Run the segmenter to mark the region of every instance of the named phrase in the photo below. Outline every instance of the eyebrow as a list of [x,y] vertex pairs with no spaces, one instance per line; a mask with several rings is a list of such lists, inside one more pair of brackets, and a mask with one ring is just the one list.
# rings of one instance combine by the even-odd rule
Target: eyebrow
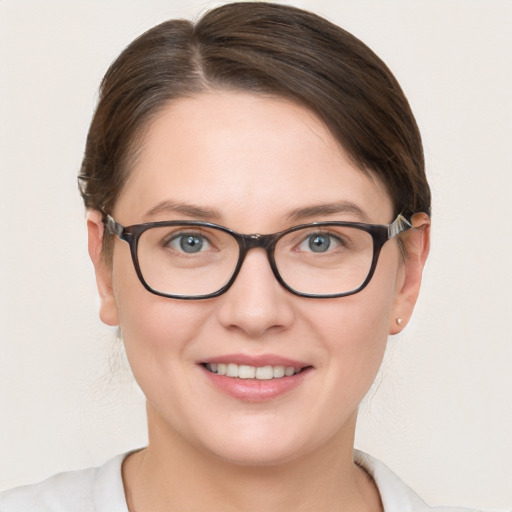
[[[286,217],[291,221],[301,221],[313,217],[340,214],[349,214],[364,222],[368,222],[369,216],[356,204],[349,201],[341,201],[339,202],[322,204],[298,208],[291,211]],[[220,211],[216,209],[208,207],[203,207],[186,203],[180,203],[169,200],[164,200],[146,212],[144,217],[148,219],[159,214],[171,213],[180,214],[196,220],[211,221],[219,222],[222,218]]]
[[288,214],[288,218],[292,221],[300,221],[312,217],[339,214],[349,214],[354,216],[364,222],[368,222],[369,218],[365,211],[355,203],[348,201],[339,201],[341,202],[323,204],[304,207],[293,210]]
[[215,209],[207,207],[202,207],[185,203],[179,203],[168,200],[166,200],[159,203],[145,213],[144,217],[148,218],[159,214],[168,213],[178,213],[194,219],[206,221],[219,221],[222,217],[219,211]]

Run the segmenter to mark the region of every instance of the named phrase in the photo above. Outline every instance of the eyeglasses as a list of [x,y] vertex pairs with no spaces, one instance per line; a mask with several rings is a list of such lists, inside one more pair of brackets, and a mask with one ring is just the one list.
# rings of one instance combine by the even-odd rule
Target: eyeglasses
[[413,226],[401,214],[389,225],[366,224],[355,222],[320,222],[295,226],[275,234],[240,234],[225,227],[210,223],[195,221],[175,221],[153,222],[124,227],[106,213],[104,220],[107,234],[114,234],[129,244],[134,267],[143,286],[153,294],[175,299],[194,300],[216,297],[226,292],[234,282],[241,268],[248,251],[255,248],[265,249],[274,276],[285,289],[298,296],[314,298],[331,298],[347,296],[361,291],[370,281],[374,273],[381,249],[386,242]]

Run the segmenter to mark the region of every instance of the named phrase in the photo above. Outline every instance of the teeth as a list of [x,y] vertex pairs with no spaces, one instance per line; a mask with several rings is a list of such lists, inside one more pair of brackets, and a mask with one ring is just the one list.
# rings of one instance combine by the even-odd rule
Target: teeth
[[294,373],[294,369],[289,367],[286,367],[285,370],[285,376],[292,376]]
[[251,366],[244,365],[240,365],[238,371],[238,377],[242,379],[254,379],[255,377],[256,372],[256,368]]
[[278,365],[274,366],[266,365],[268,366],[257,367],[246,365],[239,365],[232,363],[227,364],[221,363],[211,363],[204,366],[213,373],[234,378],[246,379],[269,380],[292,376],[301,371],[301,368],[297,369],[293,367]]
[[235,377],[236,379],[239,375],[239,366],[231,363],[227,365],[226,376],[231,377]]
[[257,367],[256,370],[256,379],[261,380],[269,380],[273,378],[273,370],[272,366],[265,366],[263,367]]
[[281,378],[285,376],[285,373],[286,371],[284,366],[276,366],[274,367],[273,368],[273,377],[276,378]]

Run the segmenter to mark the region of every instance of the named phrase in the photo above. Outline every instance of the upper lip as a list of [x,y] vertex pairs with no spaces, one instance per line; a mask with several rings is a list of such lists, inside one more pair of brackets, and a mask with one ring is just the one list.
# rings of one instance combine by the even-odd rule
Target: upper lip
[[267,366],[278,366],[293,367],[299,369],[311,366],[311,364],[294,359],[273,354],[262,354],[258,355],[242,354],[226,354],[205,359],[201,361],[201,364],[219,364],[219,363],[243,365],[258,367]]

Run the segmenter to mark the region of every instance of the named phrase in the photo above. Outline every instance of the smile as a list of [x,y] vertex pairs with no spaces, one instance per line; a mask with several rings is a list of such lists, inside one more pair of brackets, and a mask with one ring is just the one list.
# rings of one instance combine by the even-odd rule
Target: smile
[[290,377],[299,373],[304,369],[281,365],[270,366],[272,365],[258,366],[240,365],[232,363],[208,363],[203,366],[210,372],[219,375],[233,378],[244,379],[269,380],[274,379],[280,379],[286,377]]

